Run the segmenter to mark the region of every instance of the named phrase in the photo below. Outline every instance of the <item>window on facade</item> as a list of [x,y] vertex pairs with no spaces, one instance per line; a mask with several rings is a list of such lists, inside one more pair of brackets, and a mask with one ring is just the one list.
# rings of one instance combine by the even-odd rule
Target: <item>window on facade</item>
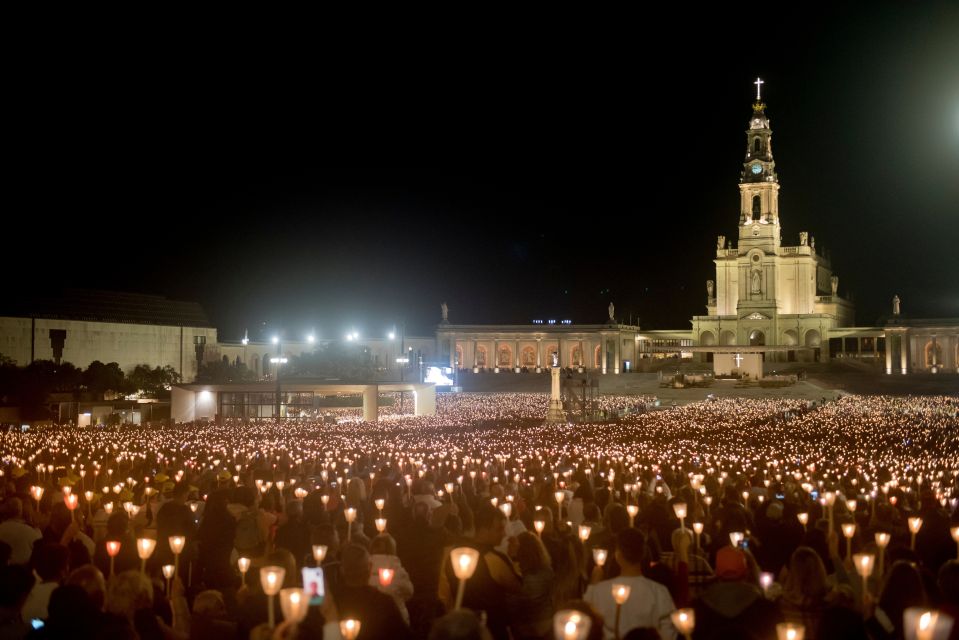
[[753,145],[753,152],[754,154],[758,154],[761,149],[761,145],[760,140],[757,136],[757,138],[754,138]]
[[754,195],[752,202],[752,214],[754,219],[758,219],[761,215],[761,199],[760,195]]

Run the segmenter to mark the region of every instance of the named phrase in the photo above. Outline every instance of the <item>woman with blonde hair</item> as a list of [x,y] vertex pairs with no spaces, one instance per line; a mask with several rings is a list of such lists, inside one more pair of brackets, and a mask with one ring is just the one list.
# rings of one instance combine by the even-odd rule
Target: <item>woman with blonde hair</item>
[[835,603],[835,596],[828,580],[825,566],[816,551],[809,547],[800,546],[793,553],[790,559],[782,595],[779,601],[779,608],[786,621],[803,625],[805,629],[805,637],[810,640],[818,639],[823,613]]

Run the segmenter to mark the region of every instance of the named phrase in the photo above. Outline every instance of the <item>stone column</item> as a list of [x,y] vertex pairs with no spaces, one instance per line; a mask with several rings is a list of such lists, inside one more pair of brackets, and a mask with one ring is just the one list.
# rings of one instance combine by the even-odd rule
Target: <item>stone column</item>
[[414,415],[419,416],[431,416],[436,414],[436,397],[435,386],[431,384],[429,385],[419,385],[413,390],[414,406]]
[[606,336],[601,333],[600,336],[600,358],[601,372],[604,376],[607,372],[607,347]]
[[902,332],[900,339],[900,352],[901,374],[906,376],[908,369],[908,352],[909,348],[908,341],[908,332]]
[[475,338],[472,342],[473,356],[473,366],[475,369],[478,365],[478,342]]
[[456,356],[456,349],[455,334],[451,333],[450,336],[450,349],[449,360],[451,369],[457,366],[455,362]]
[[557,362],[559,367],[561,368],[565,366],[564,364],[563,343],[562,335],[557,335]]
[[515,364],[515,368],[519,368],[521,364],[520,361],[519,340],[514,340],[514,352],[513,357]]
[[536,356],[536,364],[537,368],[542,368],[542,339],[537,337]]
[[367,385],[363,391],[363,420],[369,422],[376,422],[378,415],[378,389],[377,385]]
[[493,367],[495,372],[499,368],[498,351],[498,340],[494,338],[493,341],[493,347],[492,362],[488,363],[487,367]]
[[548,413],[546,419],[546,423],[565,423],[567,419],[563,410],[560,394],[560,367],[550,367],[551,377],[551,398]]
[[617,332],[616,337],[616,343],[614,351],[614,374],[621,374],[621,347],[622,343],[621,334]]
[[585,347],[585,343],[581,338],[579,342],[580,354],[580,366],[586,367]]
[[885,340],[885,345],[886,371],[887,375],[892,373],[892,344],[890,335],[887,332],[884,336]]

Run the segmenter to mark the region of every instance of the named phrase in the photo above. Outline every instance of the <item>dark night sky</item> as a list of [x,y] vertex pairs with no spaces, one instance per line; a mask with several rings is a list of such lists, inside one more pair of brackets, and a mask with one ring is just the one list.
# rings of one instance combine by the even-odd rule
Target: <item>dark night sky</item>
[[384,39],[372,32],[333,43],[276,48],[242,41],[126,51],[102,42],[39,58],[45,73],[23,72],[24,91],[17,92],[17,137],[24,141],[8,186],[11,241],[4,243],[8,266],[23,261],[45,267],[18,272],[10,296],[67,285],[161,294],[202,303],[226,340],[263,325],[295,336],[312,327],[322,336],[340,336],[349,326],[371,336],[405,320],[409,333],[430,334],[444,300],[455,323],[521,322],[550,317],[602,322],[610,300],[623,320],[633,316],[646,328],[687,328],[690,315],[703,312],[717,234],[736,238],[739,178],[755,77],[762,76],[780,182],[784,244],[797,244],[798,231],[808,230],[831,256],[843,295],[853,294],[859,324],[872,324],[898,292],[906,315],[959,317],[959,17],[955,2],[835,5],[750,21],[745,10],[687,27],[683,13],[666,17],[567,16],[562,25],[539,23],[436,33],[404,31]]

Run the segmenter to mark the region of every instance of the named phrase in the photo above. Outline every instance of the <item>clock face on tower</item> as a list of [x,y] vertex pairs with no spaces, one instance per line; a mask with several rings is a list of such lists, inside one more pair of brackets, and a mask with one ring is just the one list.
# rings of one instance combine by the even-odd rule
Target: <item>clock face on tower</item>
[[754,175],[758,175],[762,171],[762,167],[758,164],[755,164],[751,166],[751,171]]

